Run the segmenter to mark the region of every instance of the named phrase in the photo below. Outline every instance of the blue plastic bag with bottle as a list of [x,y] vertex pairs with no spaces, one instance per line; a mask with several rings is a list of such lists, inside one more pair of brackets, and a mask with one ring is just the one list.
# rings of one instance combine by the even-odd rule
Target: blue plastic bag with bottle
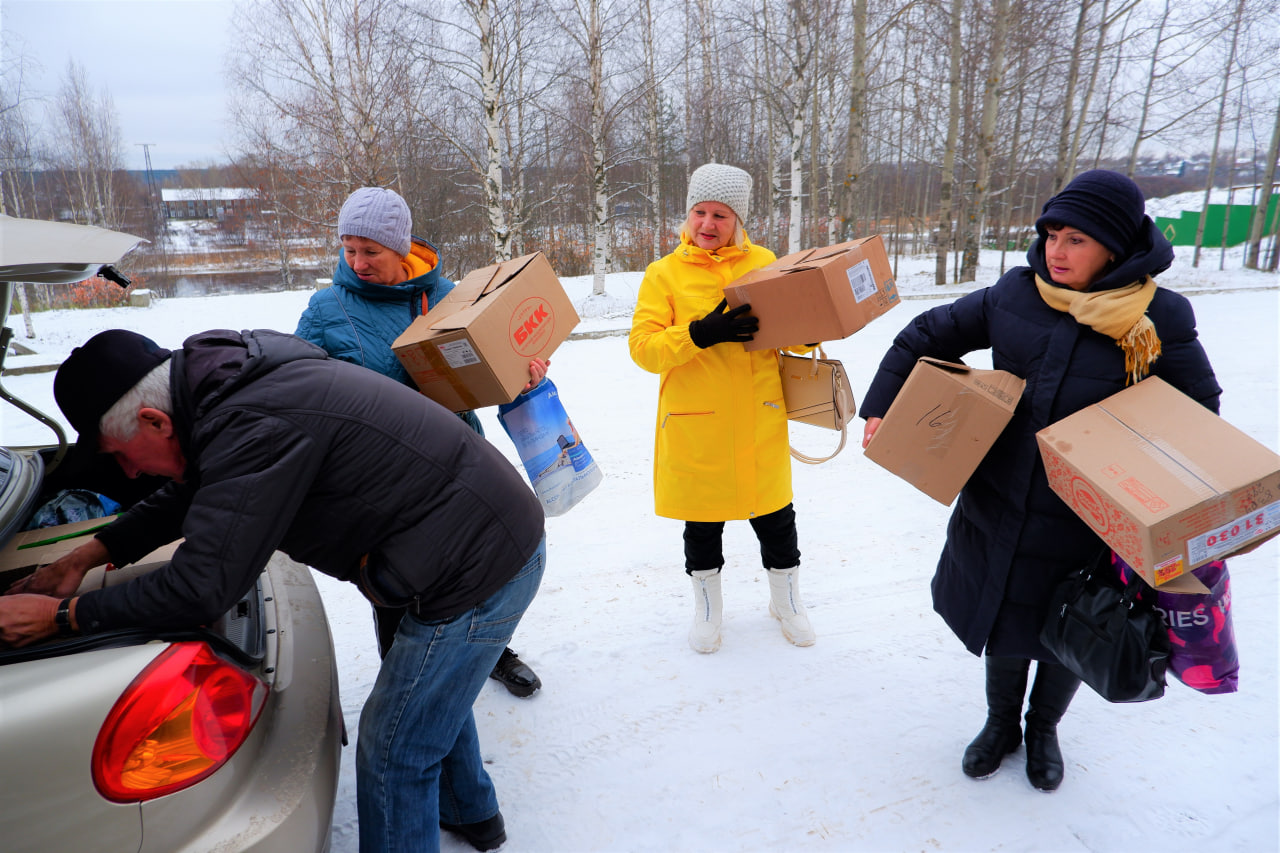
[[556,387],[550,379],[545,378],[534,389],[520,395],[511,403],[498,406],[498,419],[514,444],[535,492],[540,500],[548,517],[561,516],[578,503],[602,481],[603,475],[568,416]]

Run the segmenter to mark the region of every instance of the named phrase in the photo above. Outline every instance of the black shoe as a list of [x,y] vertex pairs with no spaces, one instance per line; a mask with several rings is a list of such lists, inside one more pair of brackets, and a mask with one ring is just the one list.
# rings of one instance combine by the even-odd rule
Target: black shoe
[[1062,784],[1064,773],[1064,761],[1057,738],[1056,725],[1038,720],[1034,710],[1027,714],[1026,739],[1027,753],[1026,772],[1028,779],[1034,787],[1042,791],[1050,792],[1055,790]]
[[1027,659],[986,656],[984,660],[985,678],[985,692],[988,710],[984,727],[966,749],[962,761],[962,772],[973,778],[986,778],[997,771],[1006,755],[1016,750],[1022,740],[1021,713],[1030,663]]
[[988,716],[986,724],[974,740],[969,744],[964,753],[962,767],[964,773],[973,778],[987,778],[998,770],[1004,757],[1017,749],[1022,740],[1021,728],[1016,724],[1010,726]]
[[508,647],[503,652],[499,660],[491,672],[489,677],[503,684],[511,694],[521,698],[525,698],[531,695],[542,686],[540,679],[528,665],[519,660],[518,655]]
[[1064,763],[1057,736],[1057,728],[1080,684],[1080,680],[1060,664],[1039,662],[1029,701],[1030,709],[1026,715],[1025,737],[1027,752],[1026,774],[1032,785],[1039,790],[1049,792],[1056,790],[1063,783]]
[[441,829],[460,836],[475,849],[479,851],[488,851],[496,849],[502,845],[507,839],[503,817],[500,812],[487,820],[475,823],[454,825],[440,822]]

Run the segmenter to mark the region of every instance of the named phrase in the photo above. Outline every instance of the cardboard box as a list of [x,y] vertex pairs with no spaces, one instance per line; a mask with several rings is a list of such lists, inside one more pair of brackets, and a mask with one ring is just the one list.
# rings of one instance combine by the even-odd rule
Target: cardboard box
[[1153,376],[1039,431],[1037,438],[1051,487],[1109,546],[1154,586],[1174,592],[1202,592],[1205,588],[1188,572],[1210,561],[1249,550],[1280,532],[1280,456],[1158,378]]
[[[14,535],[0,552],[0,589],[6,588],[9,584],[62,557],[89,540],[97,530],[115,521],[117,516],[98,518],[21,532]],[[108,572],[105,566],[94,567],[87,572],[76,594],[123,582],[153,569],[170,560],[181,539],[167,545],[161,546],[128,567],[118,567]]]
[[535,253],[473,271],[425,315],[416,319],[392,344],[393,350],[422,393],[455,412],[511,402],[530,380],[528,365],[532,358],[547,359],[577,324],[580,318],[545,255]]
[[12,537],[0,551],[0,572],[8,572],[22,569],[22,575],[31,573],[37,568],[59,559],[89,540],[97,530],[108,525],[117,518],[113,516],[91,519],[83,521],[19,532]]
[[931,358],[919,359],[864,452],[867,457],[946,506],[951,504],[1012,417],[1026,382],[1006,371],[979,369]]
[[901,302],[883,242],[878,235],[819,249],[813,249],[788,255],[767,266],[747,273],[725,288],[725,296],[731,308],[750,303],[752,314],[759,319],[759,329],[753,340],[744,345],[748,351],[787,347],[843,339]]

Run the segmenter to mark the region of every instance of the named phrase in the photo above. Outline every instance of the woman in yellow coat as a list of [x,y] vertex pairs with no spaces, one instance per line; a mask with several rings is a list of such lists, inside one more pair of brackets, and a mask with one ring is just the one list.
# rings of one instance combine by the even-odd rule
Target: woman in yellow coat
[[661,375],[654,455],[655,508],[658,515],[684,521],[685,570],[692,580],[696,614],[688,641],[697,652],[714,653],[721,644],[721,602],[722,534],[725,520],[748,519],[756,534],[770,585],[770,613],[780,620],[784,636],[795,645],[812,646],[815,637],[799,595],[797,577],[800,556],[793,506],[787,422],[775,350],[747,352],[743,345],[759,328],[747,305],[728,310],[723,288],[747,272],[775,261],[774,253],[750,242],[741,226],[749,204],[752,179],[744,170],[721,164],[706,164],[695,170],[690,179],[679,248],[649,266],[641,285],[629,340],[631,356],[641,368]]

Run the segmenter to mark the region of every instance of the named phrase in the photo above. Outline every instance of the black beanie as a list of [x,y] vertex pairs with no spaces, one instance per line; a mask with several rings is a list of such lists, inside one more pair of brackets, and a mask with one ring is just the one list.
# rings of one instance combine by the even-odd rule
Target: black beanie
[[54,393],[57,404],[79,436],[79,444],[94,454],[98,451],[99,426],[102,416],[144,377],[171,356],[171,351],[161,347],[145,336],[126,330],[115,329],[101,332],[73,350],[57,371],[54,382]]
[[1047,237],[1046,225],[1052,223],[1077,229],[1101,243],[1120,259],[1129,254],[1145,218],[1145,200],[1141,191],[1133,181],[1120,173],[1104,170],[1089,170],[1078,175],[1058,194],[1047,201],[1035,226],[1041,238]]

